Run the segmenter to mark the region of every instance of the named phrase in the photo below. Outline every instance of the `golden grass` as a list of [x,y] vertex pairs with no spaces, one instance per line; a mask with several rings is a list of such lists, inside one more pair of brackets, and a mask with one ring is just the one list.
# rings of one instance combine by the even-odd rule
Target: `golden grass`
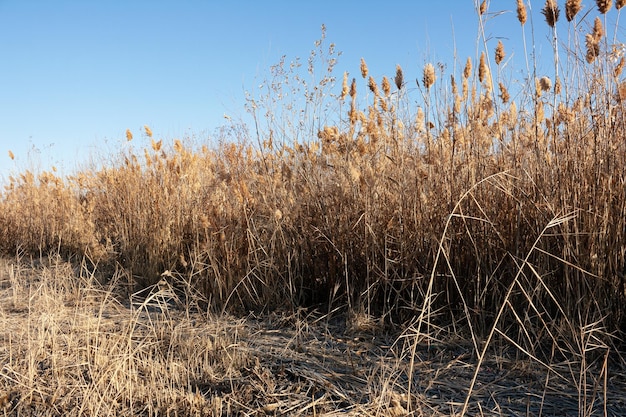
[[[547,372],[545,388],[552,376],[577,384],[581,414],[589,415],[598,402],[587,403],[604,383],[596,378],[594,391],[584,384],[593,369],[606,380],[622,349],[626,318],[626,216],[626,123],[624,107],[623,57],[612,39],[620,33],[590,13],[586,22],[591,31],[584,40],[570,39],[564,54],[558,51],[556,2],[547,1],[543,9],[554,52],[554,73],[538,74],[534,68],[515,86],[503,77],[504,43],[497,44],[495,81],[488,57],[487,41],[477,57],[468,58],[460,75],[441,65],[425,64],[421,74],[408,75],[401,69],[377,82],[362,58],[359,69],[365,86],[358,91],[357,80],[345,72],[337,95],[334,88],[337,51],[319,40],[307,70],[313,78],[315,62],[327,71],[311,85],[298,75],[298,67],[282,61],[271,69],[271,87],[246,101],[253,125],[232,124],[221,131],[218,143],[210,147],[187,140],[162,140],[144,125],[143,150],[127,146],[109,161],[61,179],[55,172],[24,172],[11,178],[0,200],[0,250],[7,256],[42,258],[58,256],[85,270],[109,271],[116,285],[155,303],[154,289],[165,285],[189,311],[242,315],[280,311],[293,316],[306,309],[316,310],[328,322],[337,317],[360,317],[389,331],[401,331],[406,345],[394,353],[412,370],[399,379],[400,365],[382,368],[389,379],[375,377],[370,387],[383,403],[414,410],[421,394],[412,376],[419,350],[440,340],[468,339],[474,365],[461,400],[452,411],[464,413],[472,407],[471,395],[481,378],[481,366],[501,348],[510,356],[524,357]],[[134,351],[134,330],[123,327],[128,343],[108,347],[124,358]],[[566,20],[574,20],[581,2],[566,2]],[[482,25],[487,22],[487,2],[476,3]],[[139,351],[156,355],[157,335]],[[118,391],[139,382],[136,376],[115,384]],[[517,10],[524,37],[525,5],[518,1]],[[21,370],[31,385],[36,368]],[[191,341],[203,332],[187,327]],[[179,394],[170,393],[161,401],[170,402]],[[9,284],[19,294],[20,279]],[[168,357],[154,369],[172,365]],[[71,285],[78,294],[86,282]],[[603,1],[607,13],[619,13]],[[393,395],[384,390],[393,379]],[[158,376],[142,372],[152,383]]]

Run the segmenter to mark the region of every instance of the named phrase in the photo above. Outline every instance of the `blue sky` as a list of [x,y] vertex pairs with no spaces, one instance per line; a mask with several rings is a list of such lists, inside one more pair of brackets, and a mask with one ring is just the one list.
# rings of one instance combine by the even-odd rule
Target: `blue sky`
[[[339,79],[345,70],[359,79],[359,58],[366,58],[371,74],[379,81],[383,75],[394,76],[396,63],[402,65],[407,80],[419,79],[425,62],[443,62],[452,68],[455,48],[462,66],[468,56],[476,57],[477,20],[474,0],[373,2],[329,1],[159,1],[76,1],[0,0],[0,180],[15,172],[32,168],[47,169],[54,164],[64,172],[72,172],[91,156],[95,158],[114,152],[124,140],[124,132],[129,128],[139,139],[142,125],[150,125],[156,138],[166,141],[189,136],[207,139],[225,122],[224,114],[236,118],[245,117],[244,92],[254,90],[283,54],[290,60],[299,57],[305,62],[324,23],[327,29],[327,41],[343,52],[335,71]],[[521,30],[515,14],[515,0],[491,0],[490,12],[506,12],[488,22],[486,29],[491,54],[500,36],[503,40],[508,56],[515,56],[515,66],[510,65],[509,78],[522,68]],[[538,51],[549,56],[548,29],[539,13],[543,3],[536,0],[533,4]],[[15,155],[14,162],[7,157],[10,149]]]

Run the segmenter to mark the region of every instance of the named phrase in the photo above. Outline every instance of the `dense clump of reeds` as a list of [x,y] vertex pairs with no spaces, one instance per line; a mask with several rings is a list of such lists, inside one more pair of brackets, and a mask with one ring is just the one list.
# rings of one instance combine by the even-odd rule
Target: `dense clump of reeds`
[[[626,162],[624,88],[620,75],[624,59],[614,61],[601,20],[597,18],[583,50],[574,50],[554,61],[567,71],[526,80],[526,89],[513,100],[504,81],[498,78],[499,95],[495,94],[487,49],[476,60],[468,59],[462,74],[445,74],[444,67],[426,63],[410,92],[401,67],[397,67],[393,83],[385,76],[379,83],[370,74],[364,58],[359,69],[367,90],[344,73],[340,94],[332,96],[337,52],[320,41],[311,62],[318,58],[328,71],[314,86],[288,84],[298,65],[277,64],[259,97],[249,97],[248,107],[255,123],[254,135],[242,124],[225,129],[221,144],[208,148],[177,140],[166,146],[146,127],[142,140],[127,132],[129,142],[149,141],[143,154],[128,147],[115,161],[64,179],[46,172],[37,178],[30,172],[11,180],[0,201],[0,228],[2,251],[41,253],[61,249],[61,253],[85,256],[95,263],[116,264],[128,269],[136,286],[155,284],[163,273],[177,274],[205,295],[210,305],[218,309],[254,309],[322,305],[330,309],[341,306],[384,317],[390,322],[411,322],[416,316],[442,327],[463,323],[475,333],[487,334],[498,322],[504,337],[521,337],[529,350],[534,338],[520,330],[599,323],[606,334],[624,330],[626,309],[625,252]],[[556,41],[557,3],[547,0],[543,13]],[[566,20],[573,20],[580,9],[579,2],[566,2]],[[503,42],[496,45],[495,63],[500,67],[506,55]],[[518,1],[517,15],[522,26],[526,21],[526,8]],[[608,13],[612,2],[598,2],[599,11]],[[481,2],[479,17],[484,20],[488,3]],[[419,106],[412,105],[411,94],[420,94]]]

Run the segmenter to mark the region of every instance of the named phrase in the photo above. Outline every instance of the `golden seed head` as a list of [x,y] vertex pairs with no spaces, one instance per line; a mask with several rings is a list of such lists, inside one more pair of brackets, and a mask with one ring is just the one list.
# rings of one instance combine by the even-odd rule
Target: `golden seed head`
[[587,50],[586,55],[586,61],[591,64],[599,54],[600,49],[599,46],[599,42],[595,38],[593,34],[588,33],[585,37],[585,42]]
[[131,141],[133,138],[132,132],[128,129],[126,131],[126,137],[127,141]]
[[422,108],[418,107],[416,116],[415,127],[418,132],[424,132],[425,130],[425,115]]
[[505,85],[501,82],[499,82],[500,95],[500,99],[501,97],[503,103],[508,103],[510,99],[510,95]]
[[465,79],[467,79],[471,76],[472,66],[472,62],[470,57],[468,57],[464,68],[463,75]]
[[[151,146],[154,151],[157,152],[161,149],[162,144],[162,140],[160,140],[157,142],[156,143],[153,139],[151,142]],[[152,134],[148,135],[151,136],[151,135]]]
[[616,0],[616,7],[618,10],[620,9],[626,5],[626,0]]
[[383,76],[382,83],[382,88],[384,93],[386,97],[389,97],[391,90],[390,83],[389,79],[385,76]]
[[348,77],[348,73],[346,72],[344,72],[342,87],[341,100],[344,100],[348,94],[349,93],[349,89],[347,81]]
[[365,79],[368,75],[368,68],[366,63],[364,59],[362,57],[361,59],[360,68],[362,77]]
[[423,82],[424,86],[428,89],[433,85],[436,79],[435,71],[434,66],[430,63],[429,63],[425,65],[423,72]]
[[396,74],[394,79],[396,86],[398,90],[402,90],[401,89],[403,85],[403,72],[401,67],[399,66],[401,65],[397,65],[396,68]]
[[183,147],[182,143],[179,139],[175,139],[174,142],[174,148],[175,152],[179,153],[179,154],[183,152]]
[[152,132],[148,125],[144,125],[144,128],[147,136],[151,138],[152,136]]
[[523,2],[523,0],[517,0],[517,16],[519,21],[521,25],[525,24],[527,19],[527,15],[526,8]]
[[356,96],[356,80],[357,79],[353,78],[351,83],[349,95],[350,95],[350,97],[354,99]]
[[600,42],[604,34],[604,32],[602,22],[600,18],[596,17],[594,21],[593,34],[594,37],[597,42]]
[[274,212],[274,218],[277,222],[279,221],[283,218],[283,214],[281,210],[277,208],[276,209]]
[[9,158],[12,160],[14,160],[15,157],[12,151],[10,150],[9,149],[8,154]]
[[480,56],[478,73],[479,75],[479,80],[482,84],[487,75],[488,68],[486,62],[485,54],[483,51]]
[[499,40],[496,48],[495,55],[495,61],[498,66],[501,63],[505,56],[504,46],[502,42]]
[[550,78],[546,76],[543,76],[539,81],[539,85],[541,90],[545,92],[549,92],[552,87],[552,82]]
[[452,73],[450,77],[451,81],[451,90],[453,95],[457,95],[458,93],[458,87],[455,78],[453,74]]
[[480,5],[479,10],[479,14],[481,15],[485,14],[485,13],[487,9],[487,4],[486,0],[483,0]]
[[581,2],[582,4],[582,0],[567,0],[566,3],[566,18],[568,22],[571,22],[574,18],[576,14],[580,11],[582,7]]
[[609,11],[612,6],[612,0],[596,0],[597,7],[600,12],[600,13],[605,14]]
[[555,82],[554,89],[554,94],[557,95],[561,94],[562,90],[562,86],[561,81],[559,77],[557,77]]
[[554,27],[559,18],[560,10],[557,4],[556,0],[546,0],[545,6],[542,10],[542,13],[545,17],[547,23],[550,27]]
[[379,96],[379,92],[378,87],[373,77],[371,76],[370,75],[368,82],[368,86],[371,92],[377,97]]
[[539,98],[542,96],[542,92],[543,90],[541,86],[540,79],[536,78],[535,79],[535,89],[536,97]]

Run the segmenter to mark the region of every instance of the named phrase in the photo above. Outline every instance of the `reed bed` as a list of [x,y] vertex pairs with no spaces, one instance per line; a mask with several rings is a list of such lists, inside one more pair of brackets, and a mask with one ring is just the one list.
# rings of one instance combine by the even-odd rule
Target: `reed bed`
[[[127,132],[127,144],[107,162],[62,179],[53,172],[25,172],[11,178],[0,200],[0,250],[8,256],[32,257],[59,256],[92,271],[107,271],[130,294],[167,284],[189,309],[231,314],[296,313],[306,308],[330,319],[336,315],[366,317],[391,332],[399,331],[409,363],[403,387],[408,412],[420,385],[412,380],[420,347],[458,338],[469,341],[475,370],[466,387],[465,400],[450,407],[463,415],[470,410],[482,367],[498,349],[540,365],[548,374],[558,373],[552,364],[574,363],[565,378],[576,382],[580,413],[593,415],[597,398],[611,366],[620,363],[626,318],[625,241],[626,227],[626,122],[624,108],[626,85],[621,77],[626,58],[618,41],[619,25],[607,27],[607,13],[619,17],[624,2],[597,1],[593,11],[581,17],[581,1],[565,2],[566,21],[589,28],[582,41],[577,31],[569,30],[565,49],[556,23],[562,17],[556,1],[545,1],[542,11],[554,52],[554,70],[540,75],[534,67],[514,90],[502,75],[506,54],[506,41],[489,50],[484,28],[490,17],[489,2],[475,3],[484,50],[475,58],[468,58],[457,73],[429,62],[409,76],[397,65],[395,73],[377,80],[370,75],[365,58],[360,61],[360,74],[336,77],[337,50],[326,42],[324,28],[306,68],[313,82],[299,78],[300,64],[282,61],[272,68],[258,95],[249,95],[246,107],[253,123],[226,126],[213,146],[186,140],[157,140],[148,125],[140,132]],[[516,8],[521,34],[526,45],[527,4],[519,0]],[[596,381],[592,394],[586,390],[588,380]]]

